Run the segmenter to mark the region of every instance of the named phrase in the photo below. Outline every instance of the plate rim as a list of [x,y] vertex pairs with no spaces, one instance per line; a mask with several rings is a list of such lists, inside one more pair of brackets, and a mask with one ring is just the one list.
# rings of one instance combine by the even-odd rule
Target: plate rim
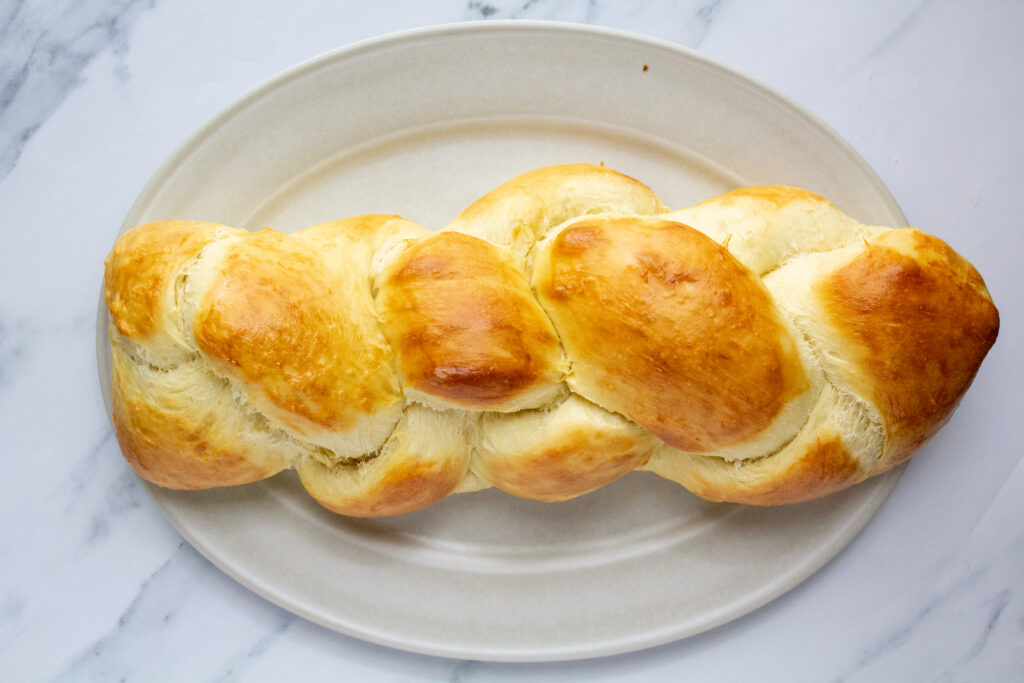
[[[277,89],[328,64],[396,45],[469,34],[538,33],[607,38],[675,53],[705,65],[730,78],[752,86],[829,138],[863,174],[887,209],[907,225],[906,217],[887,186],[859,152],[824,120],[781,91],[729,65],[689,47],[658,38],[619,29],[571,22],[509,19],[437,24],[391,32],[344,45],[305,59],[260,82],[214,114],[176,145],[144,184],[126,214],[117,236],[134,226],[143,207],[189,155],[226,122]],[[329,620],[274,593],[252,577],[243,575],[196,538],[153,484],[137,478],[165,518],[190,545],[220,571],[261,598],[297,616],[328,629],[378,645],[431,656],[501,662],[547,662],[586,659],[633,652],[682,640],[714,629],[760,609],[799,586],[837,558],[880,512],[905,470],[905,464],[875,478],[875,489],[864,503],[871,511],[845,521],[842,534],[832,539],[823,552],[809,555],[799,566],[801,571],[787,573],[782,579],[749,594],[742,607],[733,606],[719,610],[700,627],[651,629],[610,642],[602,640],[585,647],[569,645],[515,651],[464,645],[445,645],[407,637],[403,638],[354,624],[347,617],[344,624]],[[97,374],[107,417],[112,423],[110,376],[104,374],[105,356],[110,354],[105,301],[105,282],[101,277],[97,329]]]
[[219,110],[177,145],[144,185],[129,209],[119,230],[119,235],[134,225],[132,221],[149,194],[170,175],[174,166],[222,124],[268,93],[287,84],[292,80],[331,61],[348,58],[392,44],[429,38],[440,39],[448,35],[480,33],[539,32],[597,36],[642,44],[680,54],[705,64],[739,81],[748,83],[763,91],[820,130],[836,143],[871,181],[889,208],[906,225],[907,219],[897,201],[876,171],[848,141],[826,122],[787,94],[740,70],[695,49],[666,40],[624,30],[601,26],[558,21],[501,19],[497,20],[474,20],[449,24],[435,24],[392,32],[364,39],[320,53],[282,70],[259,83]]

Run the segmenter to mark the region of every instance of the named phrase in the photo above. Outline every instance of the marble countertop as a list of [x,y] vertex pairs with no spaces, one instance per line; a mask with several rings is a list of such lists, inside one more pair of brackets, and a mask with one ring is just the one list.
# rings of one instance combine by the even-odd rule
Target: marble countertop
[[[267,0],[259,3],[141,0],[30,2],[0,2],[0,418],[7,475],[0,482],[0,680],[294,680],[455,681],[525,680],[994,681],[1018,679],[1024,669],[1024,465],[1020,392],[1023,364],[1012,355],[1022,344],[1020,180],[1024,175],[1024,79],[1020,78],[1024,4],[1008,2],[739,3],[734,0],[625,3],[546,0],[340,3]],[[499,19],[553,20],[609,26],[686,45],[755,77],[808,108],[844,136],[879,174],[913,224],[950,239],[982,272],[1003,315],[1000,337],[951,423],[913,460],[889,500],[853,543],[808,581],[761,609],[696,637],[638,652],[595,660],[537,664],[486,663],[435,658],[368,644],[307,622],[251,594],[196,553],[163,517],[119,454],[96,382],[95,315],[103,261],[134,198],[162,161],[192,131],[254,86],[293,64],[352,42],[411,27]]]

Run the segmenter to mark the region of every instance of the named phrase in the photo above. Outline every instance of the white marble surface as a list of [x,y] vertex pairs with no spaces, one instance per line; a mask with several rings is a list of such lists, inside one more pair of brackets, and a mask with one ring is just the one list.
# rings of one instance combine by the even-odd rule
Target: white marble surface
[[[1024,4],[895,1],[859,3],[624,2],[568,0],[335,3],[268,0],[259,3],[146,0],[34,2],[0,2],[0,420],[5,475],[0,481],[0,680],[292,680],[297,671],[303,680],[513,680],[1020,681],[1024,667],[1024,469],[1018,350],[1022,343],[1020,185],[1024,172],[1024,79],[1020,78]],[[252,87],[290,65],[333,48],[391,31],[430,24],[511,18],[571,21],[617,27],[690,46],[762,80],[801,103],[838,130],[879,173],[913,223],[953,242],[983,273],[1003,314],[1000,338],[951,424],[911,464],[891,498],[856,541],[814,577],[767,607],[698,637],[640,652],[592,661],[522,665],[455,661],[399,652],[342,636],[293,616],[246,591],[199,556],[162,517],[120,456],[101,402],[95,370],[95,310],[103,260],[134,197],[164,158],[195,128]]]

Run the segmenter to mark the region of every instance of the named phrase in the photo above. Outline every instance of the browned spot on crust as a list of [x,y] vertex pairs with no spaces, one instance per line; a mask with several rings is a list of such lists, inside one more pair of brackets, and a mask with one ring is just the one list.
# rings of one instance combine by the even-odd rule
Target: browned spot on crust
[[559,381],[559,345],[553,330],[533,297],[523,274],[494,246],[482,240],[455,232],[444,232],[425,239],[411,246],[390,276],[381,285],[378,299],[384,318],[385,331],[398,352],[400,366],[409,387],[439,398],[470,407],[495,406],[543,383]]
[[583,254],[587,251],[607,242],[601,230],[583,223],[575,225],[559,234],[552,249],[555,258],[576,258]]
[[818,290],[835,325],[852,343],[857,365],[865,369],[859,376],[866,378],[868,395],[882,412],[890,442],[889,467],[907,458],[944,424],[971,383],[981,363],[998,334],[999,317],[979,275],[970,264],[940,240],[913,229],[896,230],[871,243],[863,253],[821,283]]
[[728,251],[699,232],[679,223],[657,219],[603,217],[583,220],[563,230],[535,263],[535,281],[540,299],[560,332],[583,396],[631,418],[663,441],[682,450],[705,452],[744,441],[765,429],[788,401],[809,387],[794,343],[761,281],[732,257]]

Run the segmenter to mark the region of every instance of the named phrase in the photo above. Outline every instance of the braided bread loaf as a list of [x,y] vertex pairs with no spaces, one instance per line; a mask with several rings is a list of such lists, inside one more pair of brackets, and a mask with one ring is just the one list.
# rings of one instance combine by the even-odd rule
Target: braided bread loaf
[[162,221],[131,229],[118,240],[106,262],[106,301],[111,319],[113,419],[124,457],[142,477],[163,487],[197,489],[254,482],[293,466],[309,493],[325,507],[345,515],[380,516],[416,510],[455,493],[493,486],[518,496],[553,502],[586,493],[636,469],[651,470],[710,500],[771,505],[810,500],[844,488],[905,461],[949,418],[998,333],[998,314],[977,271],[945,243],[920,231],[864,226],[811,192],[787,187],[747,187],[673,213],[643,184],[607,168],[583,164],[542,168],[514,179],[481,198],[439,233],[397,216],[366,215],[319,225],[288,235],[265,228],[255,233],[206,222]]

